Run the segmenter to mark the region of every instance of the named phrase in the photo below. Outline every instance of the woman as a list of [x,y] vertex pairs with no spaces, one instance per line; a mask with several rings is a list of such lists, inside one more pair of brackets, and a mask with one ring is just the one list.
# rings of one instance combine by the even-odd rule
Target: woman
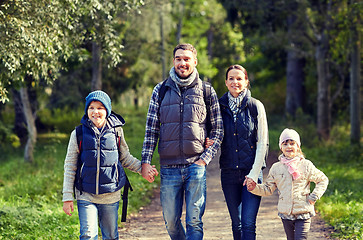
[[268,143],[268,131],[266,115],[263,104],[259,101],[251,97],[251,94],[248,88],[250,83],[248,77],[247,72],[241,65],[232,65],[227,70],[225,83],[229,91],[219,99],[224,127],[224,136],[221,148],[220,164],[221,172],[221,181],[222,187],[232,222],[232,229],[234,240],[243,239],[250,240],[256,238],[256,218],[260,203],[261,197],[254,195],[247,190],[246,184],[247,178],[257,182],[262,183],[262,168],[264,165],[265,155]]

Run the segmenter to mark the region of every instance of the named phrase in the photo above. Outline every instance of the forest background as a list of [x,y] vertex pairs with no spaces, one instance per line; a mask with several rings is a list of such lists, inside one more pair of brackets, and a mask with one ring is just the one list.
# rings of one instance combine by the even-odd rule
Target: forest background
[[[361,184],[363,176],[361,105],[361,71],[362,55],[361,44],[363,5],[361,1],[347,0],[298,1],[294,0],[268,1],[194,0],[103,0],[36,0],[30,1],[0,0],[0,102],[0,163],[0,239],[63,239],[73,239],[77,234],[77,219],[69,220],[61,211],[62,167],[69,135],[84,113],[84,99],[91,90],[102,89],[112,97],[114,110],[126,118],[125,133],[133,155],[140,158],[147,108],[153,86],[167,77],[172,63],[172,51],[177,43],[186,42],[193,44],[198,51],[198,70],[202,79],[211,82],[220,98],[226,90],[224,82],[226,69],[232,64],[240,64],[247,69],[252,88],[252,95],[264,103],[269,121],[271,150],[278,150],[276,140],[284,127],[293,127],[301,133],[304,153],[330,178],[329,188],[317,207],[326,221],[336,229],[335,235],[343,239],[363,239],[363,190]],[[148,184],[136,175],[136,194],[132,204],[136,211],[144,203],[157,183]],[[157,156],[153,159],[157,165]]]

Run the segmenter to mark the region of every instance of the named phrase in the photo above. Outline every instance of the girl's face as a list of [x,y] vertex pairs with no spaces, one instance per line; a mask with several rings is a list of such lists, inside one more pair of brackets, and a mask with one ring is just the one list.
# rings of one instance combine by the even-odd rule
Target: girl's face
[[300,152],[300,148],[297,143],[293,140],[285,140],[281,145],[281,149],[284,155],[289,158],[294,158]]
[[247,80],[245,75],[243,71],[236,69],[231,69],[228,73],[227,80],[226,78],[225,83],[229,91],[234,98],[238,97],[241,92],[245,90],[248,86],[249,82],[249,80]]
[[101,128],[105,123],[106,121],[107,111],[103,104],[101,102],[97,101],[92,101],[89,106],[87,112],[88,117],[93,123],[97,128]]

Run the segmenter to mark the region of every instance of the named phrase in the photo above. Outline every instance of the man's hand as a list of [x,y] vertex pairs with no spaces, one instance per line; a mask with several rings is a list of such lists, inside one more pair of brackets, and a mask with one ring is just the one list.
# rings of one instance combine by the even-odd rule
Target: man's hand
[[195,162],[194,163],[201,166],[205,166],[207,164],[202,160],[200,159]]
[[142,165],[142,169],[141,173],[143,177],[144,178],[149,182],[151,183],[152,182],[155,180],[155,176],[158,176],[158,172],[156,168],[155,169],[155,165],[151,165],[147,163],[143,163]]
[[63,210],[67,215],[72,216],[72,212],[74,211],[74,206],[73,201],[66,201],[64,202],[63,203]]

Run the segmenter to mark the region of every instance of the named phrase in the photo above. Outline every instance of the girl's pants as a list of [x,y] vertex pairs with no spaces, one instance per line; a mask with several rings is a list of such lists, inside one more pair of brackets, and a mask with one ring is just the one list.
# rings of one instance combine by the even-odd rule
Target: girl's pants
[[[248,191],[246,186],[242,186],[245,178],[249,171],[242,170],[238,169],[221,169],[221,179],[222,189],[224,194],[231,219],[232,223],[232,228],[233,236],[234,240],[252,240],[256,239],[256,221],[258,210],[260,205],[261,197],[253,194]],[[262,179],[262,170],[258,182],[261,183]]]
[[98,222],[101,229],[102,235],[102,239],[112,240],[119,239],[118,232],[118,224],[117,226],[118,215],[119,201],[111,204],[96,204],[88,201],[78,200],[77,202],[80,224],[80,239],[87,239],[98,240]]
[[310,228],[311,222],[311,217],[310,219],[302,220],[300,219],[296,220],[292,220],[282,219],[282,221],[286,235],[287,235],[287,240],[299,240],[308,239],[308,233]]

